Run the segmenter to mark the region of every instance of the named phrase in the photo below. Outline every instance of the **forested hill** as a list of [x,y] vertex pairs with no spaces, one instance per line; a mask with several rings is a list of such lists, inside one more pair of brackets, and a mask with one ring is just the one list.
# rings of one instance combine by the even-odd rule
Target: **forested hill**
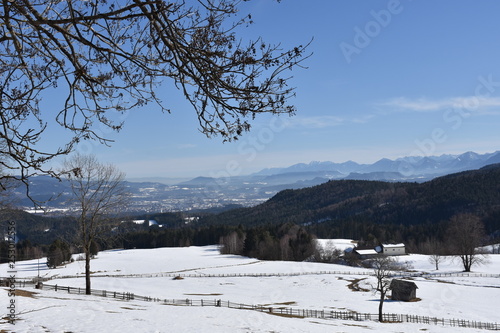
[[440,225],[457,213],[470,212],[482,217],[489,233],[500,229],[500,164],[494,164],[478,170],[462,172],[441,177],[425,183],[392,183],[376,181],[336,180],[308,188],[282,191],[264,203],[254,207],[231,210],[205,219],[205,223],[255,225],[280,224],[290,222],[308,226],[322,237],[335,236],[350,237],[360,237],[367,232],[366,227],[375,228],[374,225],[415,227],[421,225]]

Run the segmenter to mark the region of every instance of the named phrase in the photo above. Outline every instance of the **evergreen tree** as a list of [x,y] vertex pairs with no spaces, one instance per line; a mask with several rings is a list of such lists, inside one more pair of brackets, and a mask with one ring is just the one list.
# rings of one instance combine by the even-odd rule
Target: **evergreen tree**
[[55,268],[61,265],[66,262],[69,262],[71,258],[71,254],[69,246],[66,242],[56,239],[49,247],[47,258],[47,266],[50,268]]
[[89,249],[91,257],[95,257],[98,253],[99,251],[99,247],[96,241],[94,240],[93,239],[90,245],[90,249]]

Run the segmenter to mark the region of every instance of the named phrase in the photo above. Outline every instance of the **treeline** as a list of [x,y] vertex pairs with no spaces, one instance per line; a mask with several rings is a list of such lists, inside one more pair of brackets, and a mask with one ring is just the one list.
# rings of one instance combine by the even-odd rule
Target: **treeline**
[[195,227],[186,226],[178,228],[161,228],[155,227],[145,230],[128,232],[119,236],[119,239],[124,249],[139,248],[176,247],[213,245],[218,243],[220,237],[233,229],[229,226],[219,226]]
[[404,243],[409,251],[415,253],[419,253],[421,244],[433,239],[444,241],[447,236],[447,231],[450,221],[440,221],[433,223],[430,222],[417,225],[391,224],[373,222],[361,217],[354,217],[340,221],[330,220],[320,223],[308,225],[306,228],[310,233],[315,234],[318,238],[331,239],[338,238],[353,239],[358,240],[370,247],[373,244],[377,245],[381,243]]
[[78,232],[78,225],[76,220],[73,216],[54,217],[50,217],[39,214],[32,214],[16,209],[8,209],[0,207],[0,220],[3,225],[0,226],[0,232],[2,232],[8,222],[10,221],[14,223],[17,239],[22,240],[29,240],[31,244],[48,245],[58,238],[67,238],[72,237]]
[[[39,259],[43,257],[47,257],[47,261],[46,263],[49,268],[54,268],[71,260],[71,255],[76,252],[77,248],[69,243],[61,239],[57,239],[49,244],[34,244],[28,239],[27,239],[16,242],[15,247],[14,258],[16,262],[19,261],[34,259]],[[12,245],[5,241],[0,241],[0,263],[9,262],[9,258],[7,255],[9,249]]]
[[[301,261],[313,255],[315,249],[314,236],[304,228],[293,224],[261,226],[248,228],[242,225],[234,226],[221,225],[217,226],[185,226],[174,228],[164,228],[152,227],[146,228],[142,225],[125,224],[117,230],[123,233],[112,232],[99,238],[91,247],[92,254],[96,254],[100,250],[115,248],[121,248],[130,249],[134,248],[145,249],[163,247],[176,247],[199,246],[221,244],[221,252],[248,256],[264,260],[284,260]],[[35,259],[47,256],[47,264],[51,269],[71,260],[71,254],[82,252],[76,243],[57,238],[52,243],[41,245],[33,244],[28,240],[19,241],[16,245],[16,256],[17,260]],[[0,242],[0,252],[2,257],[7,257],[8,242]]]
[[[34,244],[29,240],[20,240],[15,245],[15,260],[17,261],[33,259],[40,258],[46,254],[48,249],[48,245],[42,245]],[[6,241],[0,241],[0,263],[4,263],[9,262],[9,246],[13,246]]]
[[138,248],[177,247],[192,246],[201,246],[217,244],[221,244],[221,253],[228,254],[236,254],[266,260],[284,260],[301,261],[311,256],[315,249],[314,236],[304,228],[291,224],[285,224],[280,226],[272,225],[246,228],[242,225],[232,226],[187,227],[170,229],[153,228],[147,231],[131,232],[124,235],[122,239],[123,248]]
[[263,226],[246,229],[241,226],[225,235],[220,238],[221,253],[242,255],[263,260],[273,260],[302,261],[312,256],[315,251],[315,237],[303,228],[293,224],[286,224],[279,226]]

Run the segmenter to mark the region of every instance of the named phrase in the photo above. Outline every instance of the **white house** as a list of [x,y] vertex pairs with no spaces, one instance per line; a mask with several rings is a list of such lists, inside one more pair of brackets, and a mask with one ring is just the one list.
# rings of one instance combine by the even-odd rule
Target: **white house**
[[384,255],[391,256],[405,255],[406,254],[405,249],[405,245],[402,243],[398,243],[400,244],[382,244],[382,252]]

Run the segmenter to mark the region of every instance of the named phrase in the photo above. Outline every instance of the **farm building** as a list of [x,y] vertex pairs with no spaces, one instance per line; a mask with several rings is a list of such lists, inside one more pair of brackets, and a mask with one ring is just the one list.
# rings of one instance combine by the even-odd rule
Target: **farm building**
[[367,259],[375,257],[380,255],[391,256],[406,255],[405,246],[402,242],[398,244],[382,244],[373,248],[360,247],[362,248],[355,247],[353,248],[348,248],[344,250],[344,254],[352,253],[356,255],[361,259]]
[[410,301],[416,298],[416,289],[419,289],[414,282],[402,280],[392,279],[389,289],[392,291],[392,300]]
[[405,246],[402,242],[398,244],[382,244],[382,254],[389,256],[405,255],[406,254],[405,250]]
[[372,249],[354,249],[352,252],[356,254],[360,259],[366,259],[375,257],[379,255],[376,250]]

